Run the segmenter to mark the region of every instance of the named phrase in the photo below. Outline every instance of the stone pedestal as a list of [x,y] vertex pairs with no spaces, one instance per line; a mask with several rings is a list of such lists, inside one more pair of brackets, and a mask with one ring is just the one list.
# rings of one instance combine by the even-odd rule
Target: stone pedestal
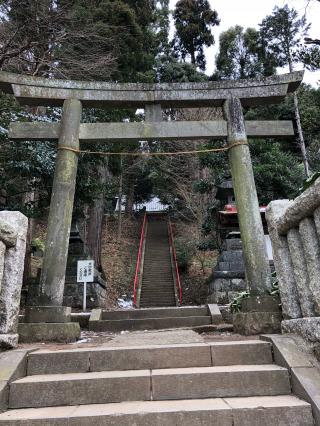
[[71,308],[63,306],[32,306],[26,308],[25,317],[25,322],[19,324],[19,342],[59,342],[66,343],[73,342],[79,339],[80,335],[80,327],[78,323],[71,322]]
[[255,296],[243,300],[242,305],[242,312],[233,315],[234,332],[244,335],[268,334],[281,333],[281,314],[279,306],[280,301],[278,299],[271,296]]
[[214,269],[209,287],[208,303],[227,304],[231,303],[239,292],[245,291],[247,287],[245,279],[245,270],[243,258],[242,243],[241,238],[227,238],[223,244],[223,250]]
[[63,306],[32,306],[26,308],[25,317],[25,323],[64,323],[71,322],[71,308]]

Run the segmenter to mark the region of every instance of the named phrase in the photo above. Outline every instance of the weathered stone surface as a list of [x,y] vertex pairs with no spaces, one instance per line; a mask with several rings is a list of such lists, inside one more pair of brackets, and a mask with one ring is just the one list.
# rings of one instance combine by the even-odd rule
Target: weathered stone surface
[[143,401],[95,405],[83,405],[76,407],[43,408],[34,410],[13,410],[0,416],[0,424],[6,424],[6,426],[24,426],[24,419],[28,426],[61,426],[92,426],[92,424],[99,426],[165,426],[193,426],[197,425],[224,426],[232,426],[232,412],[230,408],[221,398],[217,399],[195,400],[183,400],[178,403],[175,401]]
[[271,350],[271,345],[268,343],[261,344],[262,342],[258,340],[254,341],[249,341],[218,342],[211,344],[212,364],[214,366],[240,365],[271,364],[273,362]]
[[2,242],[9,248],[13,247],[16,245],[17,239],[17,234],[14,227],[12,226],[8,223],[4,221],[0,221],[0,242]]
[[290,393],[290,386],[288,373],[286,369],[272,365],[251,365],[249,366],[237,365],[232,366],[208,367],[185,369],[152,370],[152,387],[154,400],[219,397],[246,396],[278,395]]
[[[63,150],[59,150],[56,161],[56,167],[54,177],[53,186],[48,223],[46,246],[40,280],[40,301],[41,305],[46,306],[50,305],[57,306],[61,306],[63,301],[64,285],[71,224],[77,171],[78,155],[74,152]],[[82,109],[81,102],[75,99],[65,100],[64,105],[59,142],[59,146],[66,146],[72,149],[79,149],[79,129]]]
[[315,211],[320,205],[320,177],[315,182],[293,201],[289,202],[286,208],[284,213],[278,220],[277,229],[280,235],[285,235],[288,231],[290,229],[298,226],[301,220],[307,217],[312,217]]
[[29,354],[28,361],[27,372],[28,376],[34,375],[53,374],[78,373],[90,371],[90,364],[89,360],[90,350],[86,349],[74,349],[72,350],[61,350],[55,351],[43,350],[39,350]]
[[281,332],[281,314],[274,312],[255,312],[249,313],[237,313],[233,315],[234,332],[244,335],[254,335],[266,333],[277,333]]
[[227,238],[224,242],[223,244],[226,249],[229,250],[242,250],[242,242],[240,238]]
[[318,237],[320,240],[320,206],[317,208],[316,208],[313,214],[315,224],[317,232]]
[[[81,142],[114,141],[120,142],[142,140],[176,140],[219,139],[227,136],[227,125],[225,121],[208,121],[164,122],[161,124],[143,122],[127,123],[81,123],[79,138]],[[11,123],[9,134],[10,139],[21,140],[58,140],[60,131],[60,123],[16,123]],[[293,137],[294,133],[292,121],[250,121],[246,122],[247,137],[266,137],[270,138],[277,137]]]
[[18,379],[26,375],[27,357],[28,350],[14,350],[12,351],[4,352],[0,354],[0,411],[4,411],[8,409],[9,391],[9,385],[11,381]]
[[164,369],[165,368],[191,367],[202,366],[204,367],[211,366],[211,361],[210,346],[205,344],[190,344],[186,345],[167,345],[143,347],[129,347],[113,348],[102,350],[93,350],[90,354],[90,365],[91,371],[122,370],[132,370],[158,368]]
[[279,396],[275,398],[268,397],[250,398],[238,398],[226,399],[227,404],[233,409],[234,414],[233,425],[236,426],[306,426],[313,426],[313,420],[310,405],[305,402],[298,399],[293,396]]
[[285,335],[265,335],[260,337],[259,339],[267,341],[271,343],[273,347],[274,360],[276,364],[289,369],[289,370],[294,367],[311,367],[313,366],[310,360],[310,355],[304,352],[303,353],[292,338]]
[[293,391],[295,394],[309,402],[311,404],[316,426],[320,426],[320,374],[318,369],[316,368],[296,367],[291,370],[292,378],[292,383]]
[[9,403],[9,408],[36,407],[43,407],[67,405],[94,404],[113,402],[144,400],[150,400],[151,396],[150,381],[150,370],[140,370],[138,371],[119,371],[70,374],[66,374],[62,376],[51,375],[37,376],[28,376],[11,383]]
[[216,304],[208,304],[208,309],[211,316],[212,322],[212,324],[218,324],[222,323],[222,318],[220,310],[218,305]]
[[305,317],[310,317],[315,316],[313,297],[309,287],[309,276],[307,268],[307,263],[305,257],[304,250],[300,234],[297,228],[293,228],[288,231],[287,237],[288,245],[292,261],[295,280],[299,297],[299,301],[302,314]]
[[282,305],[282,311],[284,318],[300,318],[302,314],[299,301],[299,297],[296,283],[294,275],[294,270],[288,245],[287,238],[278,234],[278,220],[284,213],[290,204],[289,200],[277,200],[279,201],[274,201],[269,204],[266,211],[266,217],[268,224],[269,233],[271,238],[273,251],[274,263],[279,283],[280,294]]
[[[0,214],[0,223],[4,222],[14,229],[17,236],[16,245],[6,250],[3,276],[0,297],[0,335],[16,334],[17,330],[19,310],[21,290],[23,275],[26,244],[26,240],[28,225],[28,220],[21,212],[3,211]],[[4,340],[5,342],[9,336],[4,336]]]
[[4,262],[5,258],[6,246],[3,242],[0,241],[0,291],[1,293],[1,288],[4,271]]
[[320,316],[320,279],[319,281],[320,273],[320,246],[318,238],[314,221],[312,218],[306,217],[305,219],[301,220],[299,226],[299,230],[301,237],[302,243],[304,250],[309,280],[309,287],[313,297],[314,308],[316,315]]
[[25,323],[66,323],[71,321],[71,308],[64,306],[32,306],[26,308],[25,315]]
[[300,335],[307,340],[311,342],[316,343],[320,341],[320,317],[313,317],[311,318],[304,318],[288,320],[282,321],[281,325],[283,333],[294,333]]
[[232,97],[224,103],[224,111],[225,117],[228,123],[228,144],[231,145],[241,143],[229,150],[229,158],[233,183],[238,215],[241,238],[243,246],[243,254],[246,272],[246,278],[250,291],[252,295],[259,295],[266,294],[267,290],[271,288],[271,274],[265,244],[264,232],[260,213],[249,148],[246,144],[247,139],[241,102],[238,98]]
[[310,405],[294,396],[279,396],[271,397],[228,398],[224,400],[220,398],[172,401],[162,401],[128,402],[119,404],[83,405],[76,407],[45,408],[24,410],[11,410],[0,415],[0,423],[9,426],[61,426],[90,426],[94,425],[99,426],[150,426],[203,426],[207,425],[214,426],[270,426],[270,419],[272,419],[272,426],[313,426],[313,422]]
[[19,345],[18,344],[19,337],[17,333],[13,334],[14,333],[8,334],[1,334],[0,337],[0,350],[7,350],[15,348]]
[[280,306],[279,308],[280,301],[278,298],[271,296],[257,296],[255,297],[250,297],[243,299],[242,304],[242,309],[241,307],[242,312],[246,313],[247,312],[280,312]]
[[19,342],[23,343],[38,342],[57,342],[66,343],[73,342],[79,339],[80,335],[80,327],[78,323],[20,323],[18,327],[19,338]]
[[222,261],[225,262],[239,262],[243,261],[243,251],[241,250],[233,250],[231,251],[224,251],[222,254]]

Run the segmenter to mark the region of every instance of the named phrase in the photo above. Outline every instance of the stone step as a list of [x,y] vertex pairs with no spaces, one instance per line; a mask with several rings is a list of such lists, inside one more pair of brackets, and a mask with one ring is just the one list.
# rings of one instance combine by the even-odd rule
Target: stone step
[[208,306],[189,306],[187,307],[174,307],[170,308],[148,309],[137,309],[113,311],[102,311],[102,319],[107,320],[146,318],[178,317],[199,316],[204,316],[208,315]]
[[193,327],[212,324],[211,316],[190,316],[186,317],[173,317],[151,318],[116,320],[108,320],[92,321],[88,324],[91,331],[107,331],[116,332],[128,330],[141,330],[162,329],[166,329],[182,327]]
[[271,396],[289,394],[291,390],[288,371],[284,368],[273,365],[244,365],[209,367],[200,367],[169,369],[110,371],[28,376],[10,383],[9,402],[9,408],[30,408],[66,405],[101,404],[115,402],[134,401],[190,399],[207,398],[262,396]]
[[190,400],[129,402],[93,405],[87,405],[49,408],[25,409],[11,410],[0,415],[0,424],[11,426],[51,426],[55,425],[88,426],[93,424],[99,426],[105,425],[116,426],[198,426],[272,426],[313,426],[313,421],[310,404],[290,395],[282,395],[275,397],[219,398]]
[[68,373],[123,370],[176,368],[236,365],[243,365],[268,364],[272,363],[271,344],[254,339],[253,341],[243,341],[206,343],[143,346],[137,347],[119,347],[63,350],[39,350],[28,354],[27,375],[62,374]]

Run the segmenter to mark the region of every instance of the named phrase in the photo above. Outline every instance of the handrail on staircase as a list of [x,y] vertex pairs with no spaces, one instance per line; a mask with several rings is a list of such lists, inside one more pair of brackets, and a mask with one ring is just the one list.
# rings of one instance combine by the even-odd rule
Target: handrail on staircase
[[147,219],[147,213],[145,212],[142,226],[141,231],[140,241],[138,255],[136,265],[135,275],[134,282],[134,306],[136,306],[137,298],[138,285],[139,281],[139,277],[141,266],[142,256],[143,246],[145,234],[145,230]]
[[179,296],[179,300],[180,306],[182,303],[182,289],[179,271],[177,257],[174,242],[172,225],[169,217],[168,225],[169,224],[168,229],[169,227],[169,243],[172,251],[173,257],[173,261],[175,269],[176,277],[176,284]]

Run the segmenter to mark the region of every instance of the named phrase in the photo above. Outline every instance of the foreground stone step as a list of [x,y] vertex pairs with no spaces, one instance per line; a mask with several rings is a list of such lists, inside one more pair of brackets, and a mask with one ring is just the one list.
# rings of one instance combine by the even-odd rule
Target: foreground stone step
[[153,318],[132,319],[120,320],[111,320],[91,321],[89,326],[90,330],[97,331],[108,331],[117,332],[125,330],[139,330],[162,329],[166,329],[182,327],[194,327],[211,324],[212,322],[211,316],[190,316],[188,317],[175,317]]
[[111,311],[102,311],[102,320],[113,320],[143,318],[179,317],[198,316],[204,316],[208,315],[208,306],[198,306],[194,307],[175,307],[169,308],[147,309],[142,309]]
[[27,374],[32,375],[57,374],[102,371],[150,369],[158,369],[236,365],[272,364],[271,346],[268,342],[254,341],[237,341],[235,342],[220,342],[209,344],[204,343],[167,345],[157,345],[141,347],[117,347],[90,349],[59,350],[55,351],[43,350],[33,352],[28,355]]
[[193,426],[203,425],[214,426],[312,426],[313,422],[310,405],[290,395],[273,397],[257,397],[239,398],[166,401],[130,402],[114,404],[87,405],[63,407],[13,410],[0,414],[0,424],[11,426],[54,426],[58,425],[79,426],[102,426],[106,425],[113,426]]
[[12,382],[10,386],[9,407],[14,408],[93,404],[139,400],[162,400],[227,397],[271,396],[291,393],[288,371],[284,368],[273,365],[257,365],[241,366],[179,368],[175,369],[137,370],[62,374],[29,376]]

